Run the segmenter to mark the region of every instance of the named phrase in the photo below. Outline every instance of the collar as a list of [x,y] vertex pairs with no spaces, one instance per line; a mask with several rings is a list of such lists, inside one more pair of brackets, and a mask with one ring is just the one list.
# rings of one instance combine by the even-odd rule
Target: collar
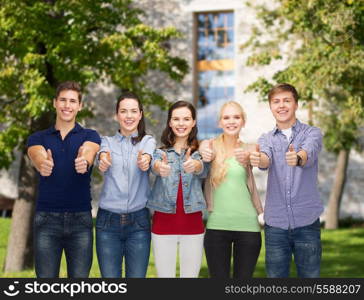
[[132,133],[130,136],[125,136],[121,134],[120,130],[118,130],[116,134],[116,135],[120,140],[133,138],[138,136],[138,132],[137,131]]
[[[300,128],[302,123],[297,119],[295,120],[297,121],[293,124],[291,128],[292,128],[292,132],[296,132],[299,131]],[[282,132],[281,131],[277,126],[277,124],[273,129],[273,135],[277,134],[278,132]]]
[[[74,127],[73,128],[69,133],[70,134],[81,132],[80,131],[84,128],[76,122]],[[55,134],[59,132],[60,131],[55,128],[55,125],[53,125],[47,129],[47,133],[50,134]]]

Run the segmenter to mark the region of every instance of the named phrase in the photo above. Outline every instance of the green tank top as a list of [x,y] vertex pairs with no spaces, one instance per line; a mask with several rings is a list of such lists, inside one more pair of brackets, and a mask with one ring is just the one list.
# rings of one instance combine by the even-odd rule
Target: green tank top
[[213,210],[209,215],[206,227],[208,229],[212,229],[236,231],[242,231],[259,232],[260,230],[259,224],[257,218],[257,212],[251,200],[251,196],[246,183],[247,181],[247,176],[245,168],[238,163],[234,156],[226,160],[228,166],[226,175],[224,180],[213,192]]

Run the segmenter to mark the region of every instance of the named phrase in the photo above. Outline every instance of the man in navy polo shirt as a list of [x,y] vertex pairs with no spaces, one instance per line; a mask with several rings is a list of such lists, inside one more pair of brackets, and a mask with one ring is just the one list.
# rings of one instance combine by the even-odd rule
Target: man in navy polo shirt
[[53,104],[56,111],[56,121],[55,125],[45,130],[34,133],[28,138],[28,154],[34,166],[40,174],[40,178],[34,223],[35,272],[38,278],[53,278],[59,276],[60,265],[63,249],[66,256],[68,277],[75,278],[83,278],[88,277],[92,262],[93,244],[90,185],[92,165],[100,144],[101,140],[97,132],[93,130],[81,127],[76,121],[77,113],[82,109],[81,90],[78,83],[71,81],[61,83],[58,87]]

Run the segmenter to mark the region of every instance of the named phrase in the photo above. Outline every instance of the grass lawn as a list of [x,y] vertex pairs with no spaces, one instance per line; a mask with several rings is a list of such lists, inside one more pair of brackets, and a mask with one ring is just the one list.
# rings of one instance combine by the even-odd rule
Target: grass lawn
[[[364,261],[363,257],[364,243],[364,228],[346,228],[335,230],[322,230],[323,254],[321,272],[321,277],[364,278]],[[3,268],[11,219],[0,218],[0,277],[35,277],[34,270],[29,270],[17,273],[3,273]],[[254,277],[265,277],[264,260],[265,252],[264,241],[258,262],[255,270]],[[90,277],[100,278],[100,276],[95,252]],[[156,273],[152,252],[147,274],[147,277],[156,277]],[[204,278],[208,277],[208,271],[205,258],[204,256],[200,273],[200,277]],[[60,277],[66,277],[66,266],[65,261],[63,258]],[[295,271],[292,264],[291,276],[295,276]]]

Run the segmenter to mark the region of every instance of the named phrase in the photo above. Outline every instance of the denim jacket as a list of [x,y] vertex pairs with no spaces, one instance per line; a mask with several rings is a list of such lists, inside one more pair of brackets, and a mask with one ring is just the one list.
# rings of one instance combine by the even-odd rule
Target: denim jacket
[[[183,169],[183,164],[185,161],[185,150],[182,150],[180,154],[175,151],[173,147],[166,150],[157,149],[154,151],[152,163],[152,172],[157,176],[153,186],[151,195],[147,203],[147,207],[154,210],[166,213],[176,213],[176,207],[177,195],[180,177],[182,178],[182,185],[184,208],[185,213],[193,213],[205,209],[206,205],[202,189],[202,179],[206,177],[209,170],[209,164],[203,163],[203,167],[199,173],[186,173]],[[171,167],[171,171],[170,175],[166,177],[162,177],[154,171],[154,166],[157,160],[161,160],[163,151],[167,154],[168,163]],[[195,151],[191,156],[192,159],[202,161],[201,157],[198,151]]]

